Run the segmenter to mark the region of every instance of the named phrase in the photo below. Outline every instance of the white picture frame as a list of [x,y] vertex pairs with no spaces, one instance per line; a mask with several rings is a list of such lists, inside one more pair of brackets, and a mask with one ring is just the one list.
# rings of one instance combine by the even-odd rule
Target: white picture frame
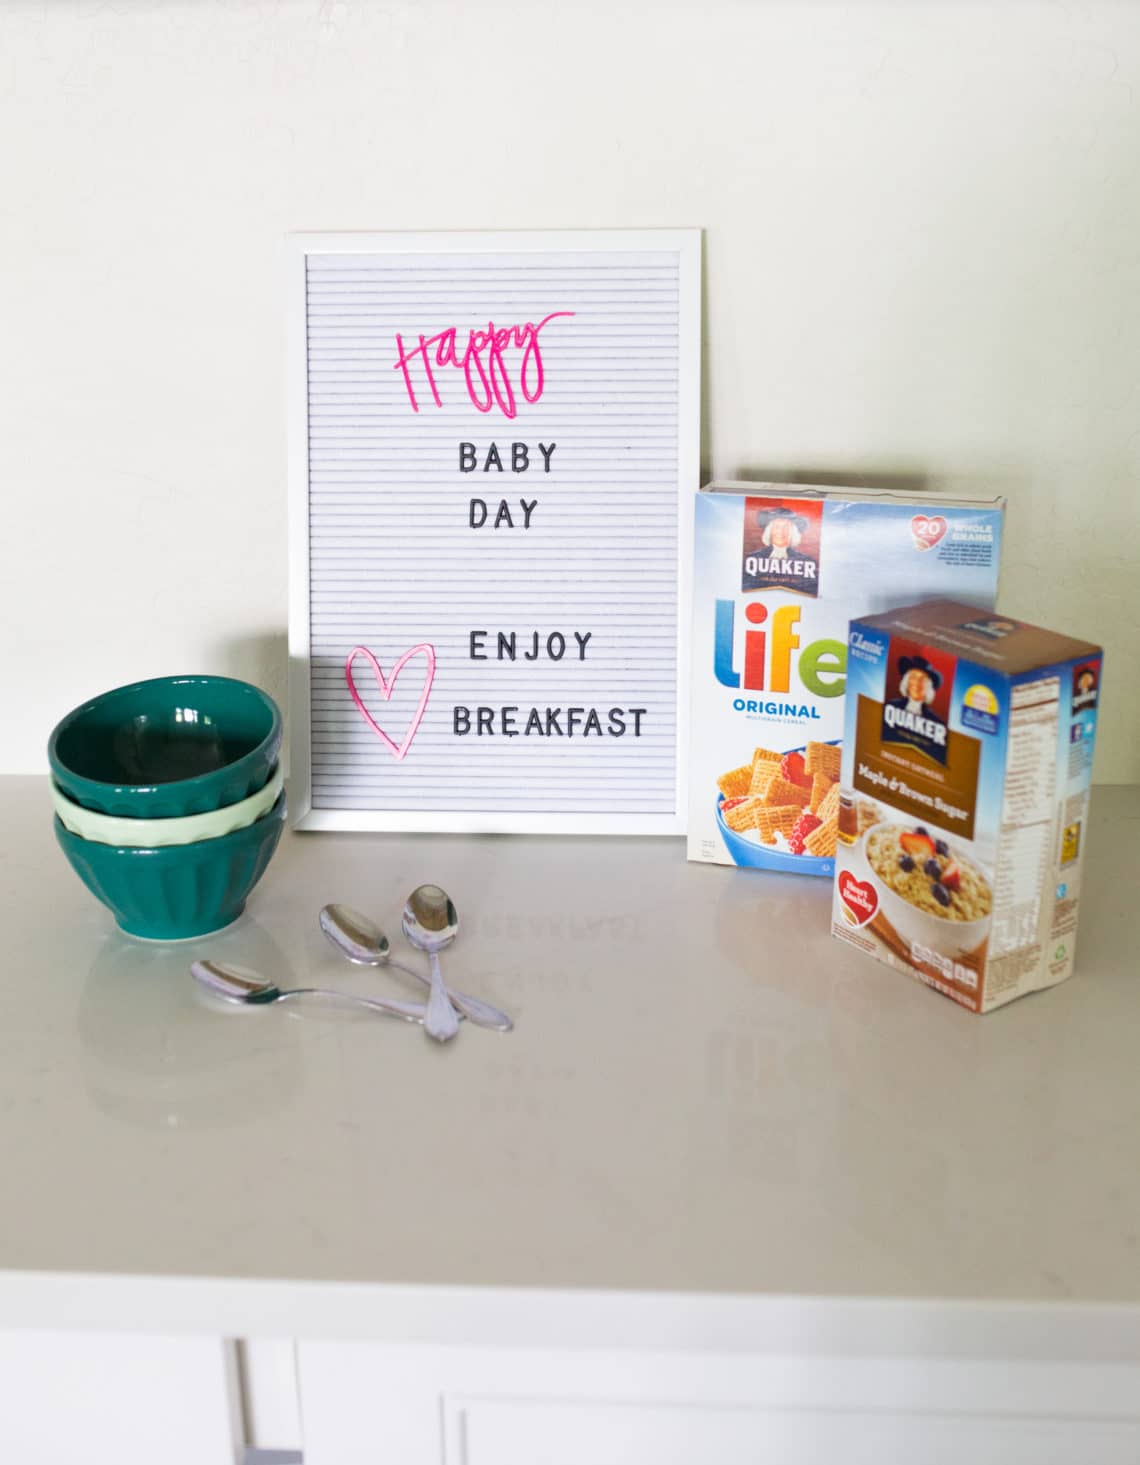
[[[289,795],[291,824],[300,830],[596,834],[683,834],[686,826],[687,786],[689,632],[693,537],[693,502],[700,474],[700,328],[701,232],[697,229],[298,234],[287,240],[289,548]],[[313,255],[472,255],[548,253],[562,255],[593,252],[676,253],[678,265],[677,320],[677,405],[676,482],[670,511],[676,516],[676,661],[673,808],[667,812],[572,812],[564,810],[370,808],[314,806],[312,767],[312,677],[310,606],[310,430],[308,274]]]

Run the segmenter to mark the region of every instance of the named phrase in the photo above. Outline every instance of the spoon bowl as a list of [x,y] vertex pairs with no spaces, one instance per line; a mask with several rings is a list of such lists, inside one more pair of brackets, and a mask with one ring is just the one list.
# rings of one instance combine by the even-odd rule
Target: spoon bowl
[[426,884],[418,887],[409,895],[403,912],[402,929],[411,945],[428,953],[431,973],[431,986],[424,1025],[426,1033],[437,1041],[444,1042],[454,1037],[458,1030],[458,1017],[443,980],[437,953],[452,944],[458,933],[458,918],[456,910],[448,895],[438,885]]
[[348,1002],[412,1022],[425,1023],[426,1011],[423,1005],[362,997],[329,989],[310,987],[281,990],[277,985],[250,968],[213,960],[201,959],[193,962],[190,968],[191,976],[213,994],[227,1001],[242,1005],[266,1005],[299,997],[314,996]]
[[388,939],[379,926],[351,907],[333,902],[322,908],[319,919],[320,928],[329,940],[349,961],[359,965],[378,966],[388,963],[390,948]]
[[442,951],[454,942],[458,934],[458,917],[455,907],[447,893],[437,885],[425,884],[416,888],[408,898],[403,912],[402,925],[404,933],[413,946],[429,953]]

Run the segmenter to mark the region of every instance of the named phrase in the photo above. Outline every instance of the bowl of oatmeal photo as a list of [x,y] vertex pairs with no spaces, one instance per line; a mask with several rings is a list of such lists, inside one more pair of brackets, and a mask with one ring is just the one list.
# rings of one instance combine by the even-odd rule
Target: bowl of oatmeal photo
[[878,823],[867,829],[860,843],[861,860],[873,883],[884,915],[902,938],[951,956],[976,950],[988,934],[992,915],[993,899],[991,883],[982,869],[936,830],[923,825]]

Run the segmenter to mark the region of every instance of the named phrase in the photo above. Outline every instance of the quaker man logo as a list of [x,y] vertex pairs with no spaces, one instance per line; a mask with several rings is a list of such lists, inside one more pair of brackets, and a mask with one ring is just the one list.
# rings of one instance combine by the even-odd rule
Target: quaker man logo
[[819,546],[822,503],[798,502],[794,508],[780,501],[749,498],[746,502],[743,543],[742,590],[746,591],[779,588],[817,598],[819,591]]
[[1096,706],[1098,685],[1097,666],[1093,663],[1086,663],[1074,668],[1073,679],[1072,712],[1076,713]]
[[948,731],[946,722],[935,710],[933,705],[942,684],[942,675],[922,654],[907,654],[899,657],[897,661],[899,695],[885,702],[883,707],[881,736],[883,742],[905,743],[918,748],[943,765],[946,763]]

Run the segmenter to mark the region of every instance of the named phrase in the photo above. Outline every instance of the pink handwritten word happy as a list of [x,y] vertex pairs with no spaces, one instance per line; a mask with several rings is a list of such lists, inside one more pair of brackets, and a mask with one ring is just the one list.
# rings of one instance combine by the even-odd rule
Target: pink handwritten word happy
[[486,330],[469,330],[466,346],[460,351],[458,327],[448,328],[431,337],[418,336],[418,344],[408,349],[399,332],[395,337],[399,356],[393,368],[401,371],[413,411],[420,411],[410,368],[418,359],[437,408],[443,405],[433,368],[452,367],[462,371],[470,401],[480,412],[489,413],[496,405],[508,420],[517,416],[518,406],[508,361],[508,352],[522,352],[517,366],[517,381],[523,397],[529,404],[539,401],[544,388],[544,374],[539,335],[553,319],[573,317],[574,311],[555,311],[536,323],[497,328],[490,320]]

